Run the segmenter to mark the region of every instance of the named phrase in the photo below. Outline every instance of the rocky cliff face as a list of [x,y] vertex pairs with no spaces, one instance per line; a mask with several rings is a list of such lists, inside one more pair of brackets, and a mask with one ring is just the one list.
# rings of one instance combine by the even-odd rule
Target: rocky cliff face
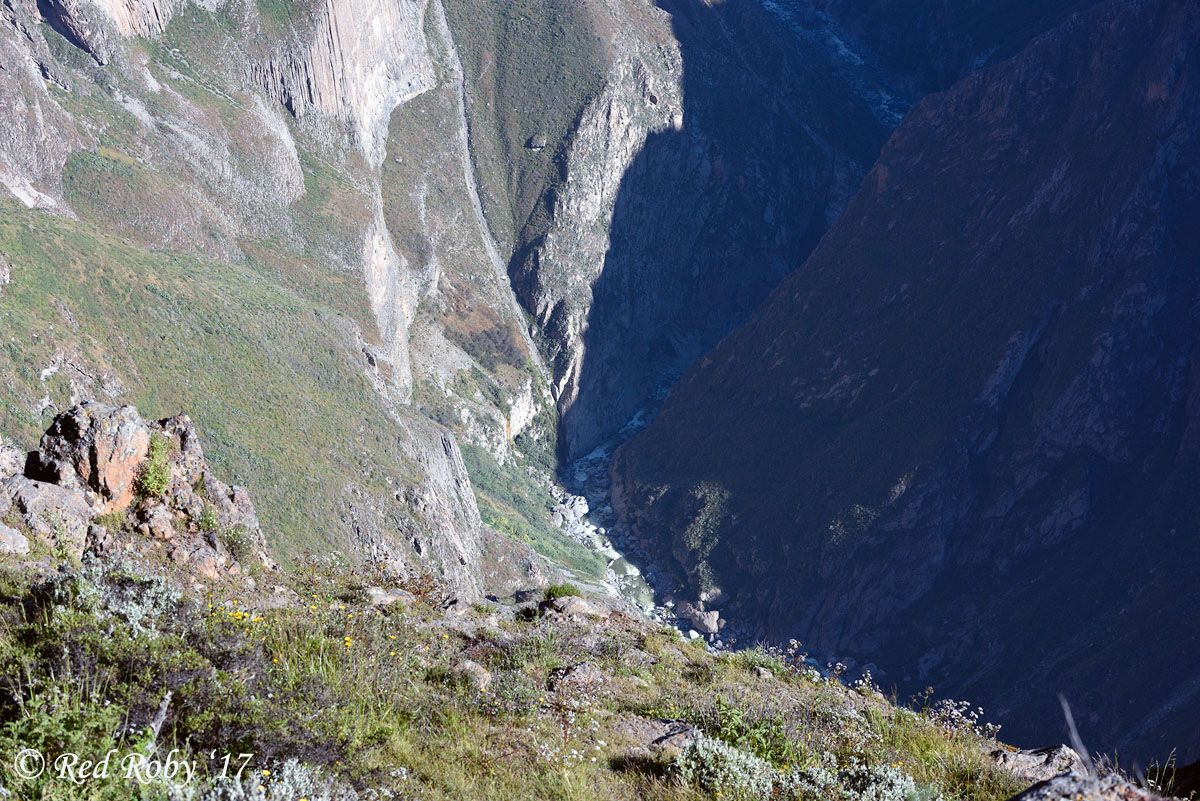
[[326,0],[310,10],[311,30],[290,41],[290,37],[273,37],[271,54],[265,62],[251,65],[252,75],[271,95],[298,116],[315,110],[346,123],[363,152],[377,164],[383,158],[389,117],[397,106],[434,86],[435,76],[423,30],[426,4],[409,0],[373,0],[351,3],[346,0]]
[[[456,441],[481,442],[502,460],[547,402],[507,281],[499,277],[468,199],[474,180],[461,140],[444,136],[461,126],[460,77],[446,61],[453,45],[437,4],[391,0],[369,4],[326,2],[280,4],[82,0],[37,3],[13,0],[0,6],[0,102],[0,180],[9,195],[0,240],[5,326],[30,332],[30,344],[5,353],[4,435],[27,444],[44,428],[43,415],[84,400],[135,400],[145,410],[192,409],[214,440],[209,456],[254,490],[266,529],[285,553],[304,547],[368,556],[408,572],[433,571],[467,598],[482,591],[478,556],[484,531]],[[469,321],[447,312],[466,304],[479,310]],[[430,142],[450,142],[447,152],[428,152]]]
[[478,56],[471,76],[474,150],[486,153],[493,132],[555,156],[561,166],[532,191],[522,160],[537,156],[509,153],[513,171],[484,182],[492,195],[503,197],[489,216],[494,226],[516,238],[509,273],[523,304],[535,318],[551,358],[552,386],[561,419],[561,455],[574,459],[620,428],[668,379],[747,315],[777,282],[799,264],[843,206],[886,135],[889,123],[879,119],[870,103],[880,87],[848,79],[840,61],[854,56],[813,37],[799,36],[756,2],[661,2],[654,8],[623,2],[586,2],[586,20],[570,19],[603,45],[595,57],[596,89],[579,108],[577,123],[562,137],[517,136],[494,107],[509,103],[502,64]]
[[[1056,691],[1067,692],[1088,742],[1145,760],[1191,742],[1197,642],[1178,615],[1197,602],[1188,576],[1197,554],[1197,326],[1200,190],[1200,76],[1195,68],[1200,8],[1189,0],[1104,4],[1037,39],[1020,55],[919,103],[890,141],[860,192],[805,266],[787,279],[747,324],[700,360],[675,388],[654,425],[619,452],[613,471],[630,517],[653,536],[695,594],[724,599],[722,614],[762,635],[799,638],[819,652],[877,662],[901,688],[926,686],[982,702],[1017,741],[1059,730]],[[1156,677],[1122,655],[1149,645]]]

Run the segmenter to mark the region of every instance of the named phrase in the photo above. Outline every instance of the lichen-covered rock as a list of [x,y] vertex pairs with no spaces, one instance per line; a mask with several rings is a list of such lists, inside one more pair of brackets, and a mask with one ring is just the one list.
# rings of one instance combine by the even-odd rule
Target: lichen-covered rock
[[30,549],[28,539],[21,533],[7,526],[0,524],[0,555],[7,554],[15,554],[19,555],[28,553]]
[[[113,407],[87,401],[58,414],[25,466],[29,475],[14,475],[0,483],[0,516],[14,510],[33,533],[78,557],[86,550],[104,556],[122,548],[162,548],[172,561],[185,565],[209,580],[239,575],[251,564],[273,571],[277,566],[271,557],[249,494],[243,487],[225,485],[208,469],[195,425],[185,414],[157,421],[144,421],[133,406]],[[156,457],[162,486],[152,492],[138,483]],[[160,457],[150,456],[153,437],[160,437]],[[113,514],[113,526],[99,525],[96,517]]]

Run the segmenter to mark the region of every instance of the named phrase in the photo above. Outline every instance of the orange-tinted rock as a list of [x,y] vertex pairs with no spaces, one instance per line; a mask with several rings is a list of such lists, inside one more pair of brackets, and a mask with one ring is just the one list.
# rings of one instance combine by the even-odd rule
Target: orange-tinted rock
[[31,477],[65,486],[90,490],[99,496],[96,502],[98,514],[126,508],[133,502],[139,470],[149,451],[150,430],[133,406],[112,407],[86,401],[59,415],[43,437],[31,465]]

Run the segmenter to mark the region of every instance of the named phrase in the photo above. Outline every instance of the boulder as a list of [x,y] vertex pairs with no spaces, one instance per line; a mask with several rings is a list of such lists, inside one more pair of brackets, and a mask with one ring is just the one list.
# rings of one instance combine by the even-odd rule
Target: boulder
[[559,691],[577,692],[581,690],[593,689],[608,682],[609,676],[590,662],[585,662],[566,670],[552,681],[552,689]]
[[30,549],[28,539],[21,533],[7,526],[0,524],[0,555],[23,555],[28,553]]
[[1024,750],[997,749],[989,755],[999,765],[1019,777],[1030,782],[1046,781],[1060,774],[1070,772],[1085,773],[1087,768],[1081,757],[1071,748],[1064,744],[1036,749]]
[[92,491],[98,496],[97,515],[128,507],[134,499],[138,475],[150,447],[150,429],[133,406],[112,407],[92,402],[84,402],[58,415],[42,438],[38,450],[31,455],[26,472],[32,478],[65,487]]
[[1088,801],[1162,801],[1161,797],[1149,791],[1136,787],[1118,776],[1112,775],[1100,778],[1078,773],[1067,773],[1042,782],[1013,797],[1008,801],[1063,801],[1081,799]]
[[698,730],[688,722],[666,719],[650,719],[632,715],[626,715],[616,725],[616,732],[631,745],[629,755],[633,758],[661,758],[672,759],[680,755],[698,736]]
[[478,691],[486,691],[492,679],[490,672],[476,662],[465,658],[455,666],[453,674]]
[[369,587],[365,591],[371,606],[389,606],[398,603],[405,608],[411,608],[415,603],[415,597],[411,592],[397,589],[388,590],[378,587]]
[[681,602],[677,609],[677,614],[690,623],[695,630],[704,635],[714,635],[720,630],[720,616],[717,610],[705,610],[701,607],[687,602]]
[[0,501],[0,507],[9,506],[19,513],[28,527],[34,534],[54,542],[76,556],[82,555],[86,540],[87,530],[92,518],[92,509],[87,499],[81,491],[34,480],[24,476],[12,476],[0,484],[0,496],[6,496],[6,501]]
[[584,617],[603,616],[604,612],[595,604],[579,596],[566,596],[542,602],[541,609],[542,613],[552,612],[567,616],[580,616]]

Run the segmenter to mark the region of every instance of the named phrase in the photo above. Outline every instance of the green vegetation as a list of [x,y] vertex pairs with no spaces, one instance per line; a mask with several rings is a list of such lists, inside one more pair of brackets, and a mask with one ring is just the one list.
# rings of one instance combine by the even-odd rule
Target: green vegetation
[[539,553],[587,576],[602,576],[607,566],[604,558],[572,540],[551,525],[548,518],[554,502],[547,489],[536,482],[522,465],[511,460],[502,467],[484,448],[465,443],[461,448],[465,464],[471,479],[482,519],[489,527],[518,541],[526,543]]
[[[613,614],[601,624],[552,613],[531,619],[449,621],[437,606],[443,594],[436,580],[424,576],[404,585],[417,598],[411,606],[372,607],[364,590],[389,580],[335,560],[308,559],[272,579],[291,586],[294,600],[284,608],[262,609],[261,598],[218,585],[199,595],[183,595],[136,563],[92,563],[34,579],[27,570],[0,570],[0,752],[78,753],[82,759],[100,759],[109,749],[196,760],[198,800],[261,798],[271,801],[357,798],[617,800],[690,801],[747,797],[746,787],[779,792],[754,798],[913,801],[937,796],[954,801],[999,801],[1022,788],[985,756],[996,744],[969,730],[944,728],[918,712],[897,709],[876,693],[856,691],[790,666],[768,679],[754,673],[740,656],[716,656],[686,644],[676,633]],[[78,798],[77,790],[47,773],[31,780],[17,776],[7,761],[0,765],[0,782],[22,800],[53,801]],[[168,799],[161,782],[136,787],[116,772],[87,786],[92,800]],[[648,752],[645,730],[669,721],[689,723],[699,733],[691,746]],[[252,754],[244,766],[246,784],[263,786],[262,797],[231,787],[213,791],[226,752]]]
[[168,460],[170,444],[168,439],[160,433],[155,432],[151,434],[148,456],[142,467],[138,480],[137,490],[143,497],[152,498],[161,498],[169,487],[171,478],[170,467]]
[[558,584],[549,586],[545,591],[544,596],[545,600],[553,600],[559,598],[573,596],[580,596],[581,594],[577,587],[568,583]]
[[200,530],[204,532],[216,532],[219,526],[219,522],[212,505],[206,503],[197,521],[197,525]]
[[[541,203],[545,191],[560,180],[561,160],[567,139],[587,101],[601,88],[609,57],[604,39],[606,22],[595,9],[571,0],[525,0],[483,5],[465,0],[452,0],[444,5],[467,76],[471,105],[472,154],[482,185],[481,194],[489,221],[496,231],[514,241],[528,222],[541,229],[547,220],[530,220],[548,212]],[[525,147],[535,137],[545,137],[546,146],[537,150]]]
[[60,410],[74,393],[67,373],[53,369],[65,357],[97,376],[98,389],[124,390],[119,400],[136,405],[147,419],[187,411],[199,425],[211,467],[252,492],[263,527],[284,559],[304,548],[347,547],[341,540],[341,490],[352,482],[388,497],[388,486],[420,479],[414,465],[397,456],[395,443],[405,436],[363,374],[359,348],[342,334],[347,322],[336,310],[304,298],[267,280],[252,267],[173,252],[152,251],[101,233],[86,222],[67,220],[0,200],[0,250],[13,266],[0,311],[0,325],[15,336],[0,349],[0,376],[7,390],[0,399],[0,432],[15,442],[35,443],[54,410],[39,416],[37,400],[47,394]]

